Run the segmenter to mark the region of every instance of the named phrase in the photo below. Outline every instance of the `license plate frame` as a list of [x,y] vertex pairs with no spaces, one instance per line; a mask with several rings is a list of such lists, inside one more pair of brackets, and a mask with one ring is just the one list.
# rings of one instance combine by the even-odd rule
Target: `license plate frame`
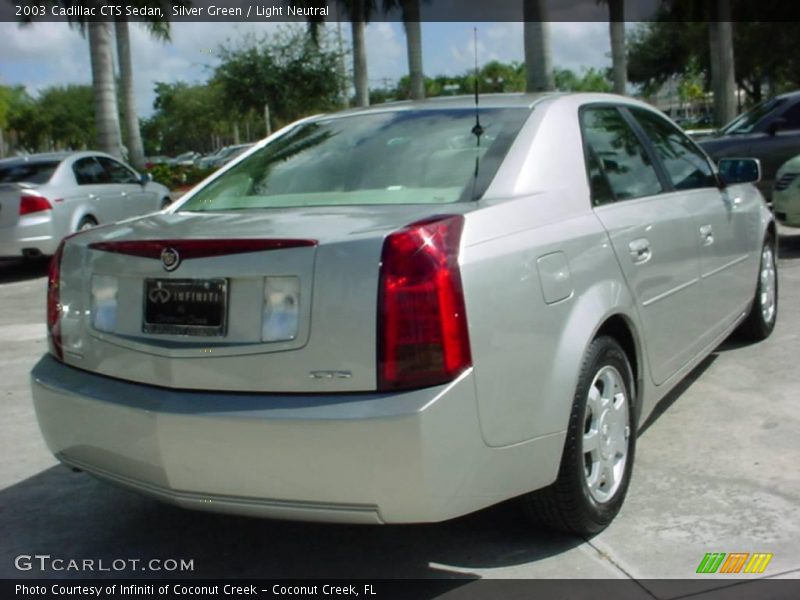
[[142,332],[150,334],[192,336],[203,337],[223,337],[227,334],[228,280],[223,278],[201,279],[180,279],[146,278],[143,283]]

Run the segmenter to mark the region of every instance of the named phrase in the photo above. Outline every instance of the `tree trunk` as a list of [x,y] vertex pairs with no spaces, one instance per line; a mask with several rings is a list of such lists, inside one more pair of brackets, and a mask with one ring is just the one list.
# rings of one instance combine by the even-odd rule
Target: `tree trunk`
[[341,101],[344,108],[349,108],[349,100],[346,63],[342,32],[341,22],[338,15],[338,3],[336,3],[337,34],[338,52],[338,59],[337,63],[341,89]]
[[733,37],[730,0],[717,0],[719,24],[719,62],[721,75],[720,80],[720,113],[722,117],[723,123],[728,123],[737,115],[736,106],[735,69],[734,60]]
[[723,126],[736,116],[734,58],[730,0],[716,0],[714,17],[709,24],[709,39],[711,64],[712,86],[714,97],[714,106],[715,122],[718,127]]
[[97,131],[98,149],[117,157],[122,158],[122,146],[116,93],[113,69],[112,38],[111,25],[107,22],[89,22],[88,26],[95,114],[95,123]]
[[549,24],[546,19],[545,0],[523,0],[524,34],[524,43],[526,74],[526,91],[531,92],[550,91],[554,89],[554,81],[549,31]]
[[353,48],[353,61],[354,83],[356,95],[356,106],[363,107],[369,106],[369,96],[367,66],[367,60],[365,42],[364,0],[354,0],[354,17],[351,23],[352,28]]
[[402,11],[407,40],[407,50],[409,69],[411,99],[420,100],[425,98],[425,88],[422,61],[422,45],[420,15],[420,0],[403,0]]
[[0,127],[0,158],[1,158],[5,157],[6,153],[4,134],[2,127]]
[[613,83],[613,92],[619,94],[625,94],[627,86],[627,70],[625,36],[624,5],[624,0],[609,0],[609,23],[611,46],[612,63]]
[[141,170],[145,168],[145,160],[139,122],[136,112],[132,60],[130,47],[129,24],[125,17],[115,21],[115,30],[122,91],[122,104],[126,135],[126,142],[128,153],[128,159],[134,168]]

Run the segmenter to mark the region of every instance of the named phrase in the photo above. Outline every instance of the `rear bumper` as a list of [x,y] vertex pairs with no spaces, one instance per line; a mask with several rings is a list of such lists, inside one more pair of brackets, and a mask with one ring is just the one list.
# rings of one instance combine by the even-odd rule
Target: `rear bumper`
[[481,436],[471,371],[450,385],[393,394],[311,395],[269,395],[171,390],[121,381],[74,369],[45,356],[32,371],[32,391],[39,423],[48,446],[61,461],[108,480],[183,507],[256,516],[336,522],[388,523],[439,521],[465,514],[548,484],[556,478],[564,438],[562,433],[505,448],[488,448]]
[[52,255],[55,251],[59,241],[54,234],[51,217],[47,214],[33,215],[22,218],[15,226],[0,228],[0,257],[6,258],[19,257],[30,255]]

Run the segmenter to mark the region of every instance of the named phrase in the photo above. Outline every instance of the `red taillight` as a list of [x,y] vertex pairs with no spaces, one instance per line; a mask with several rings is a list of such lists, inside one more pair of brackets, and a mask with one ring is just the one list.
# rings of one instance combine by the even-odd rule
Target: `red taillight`
[[19,216],[50,210],[52,210],[52,205],[45,197],[37,195],[26,194],[21,196],[19,208]]
[[60,320],[62,307],[60,300],[60,266],[64,245],[64,241],[62,241],[50,261],[48,271],[47,306],[47,320],[48,340],[50,352],[59,360],[63,360],[63,351],[60,326]]
[[381,260],[378,306],[378,386],[379,390],[394,390],[435,385],[451,381],[472,364],[463,291],[458,263],[458,255],[464,219],[461,215],[437,217],[414,223],[389,235],[384,242]]

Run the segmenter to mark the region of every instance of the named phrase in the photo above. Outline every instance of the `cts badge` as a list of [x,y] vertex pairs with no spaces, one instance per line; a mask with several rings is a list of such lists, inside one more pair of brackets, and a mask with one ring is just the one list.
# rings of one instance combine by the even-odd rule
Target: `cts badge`
[[180,264],[180,256],[175,248],[164,248],[160,256],[163,268],[169,272],[174,271]]

